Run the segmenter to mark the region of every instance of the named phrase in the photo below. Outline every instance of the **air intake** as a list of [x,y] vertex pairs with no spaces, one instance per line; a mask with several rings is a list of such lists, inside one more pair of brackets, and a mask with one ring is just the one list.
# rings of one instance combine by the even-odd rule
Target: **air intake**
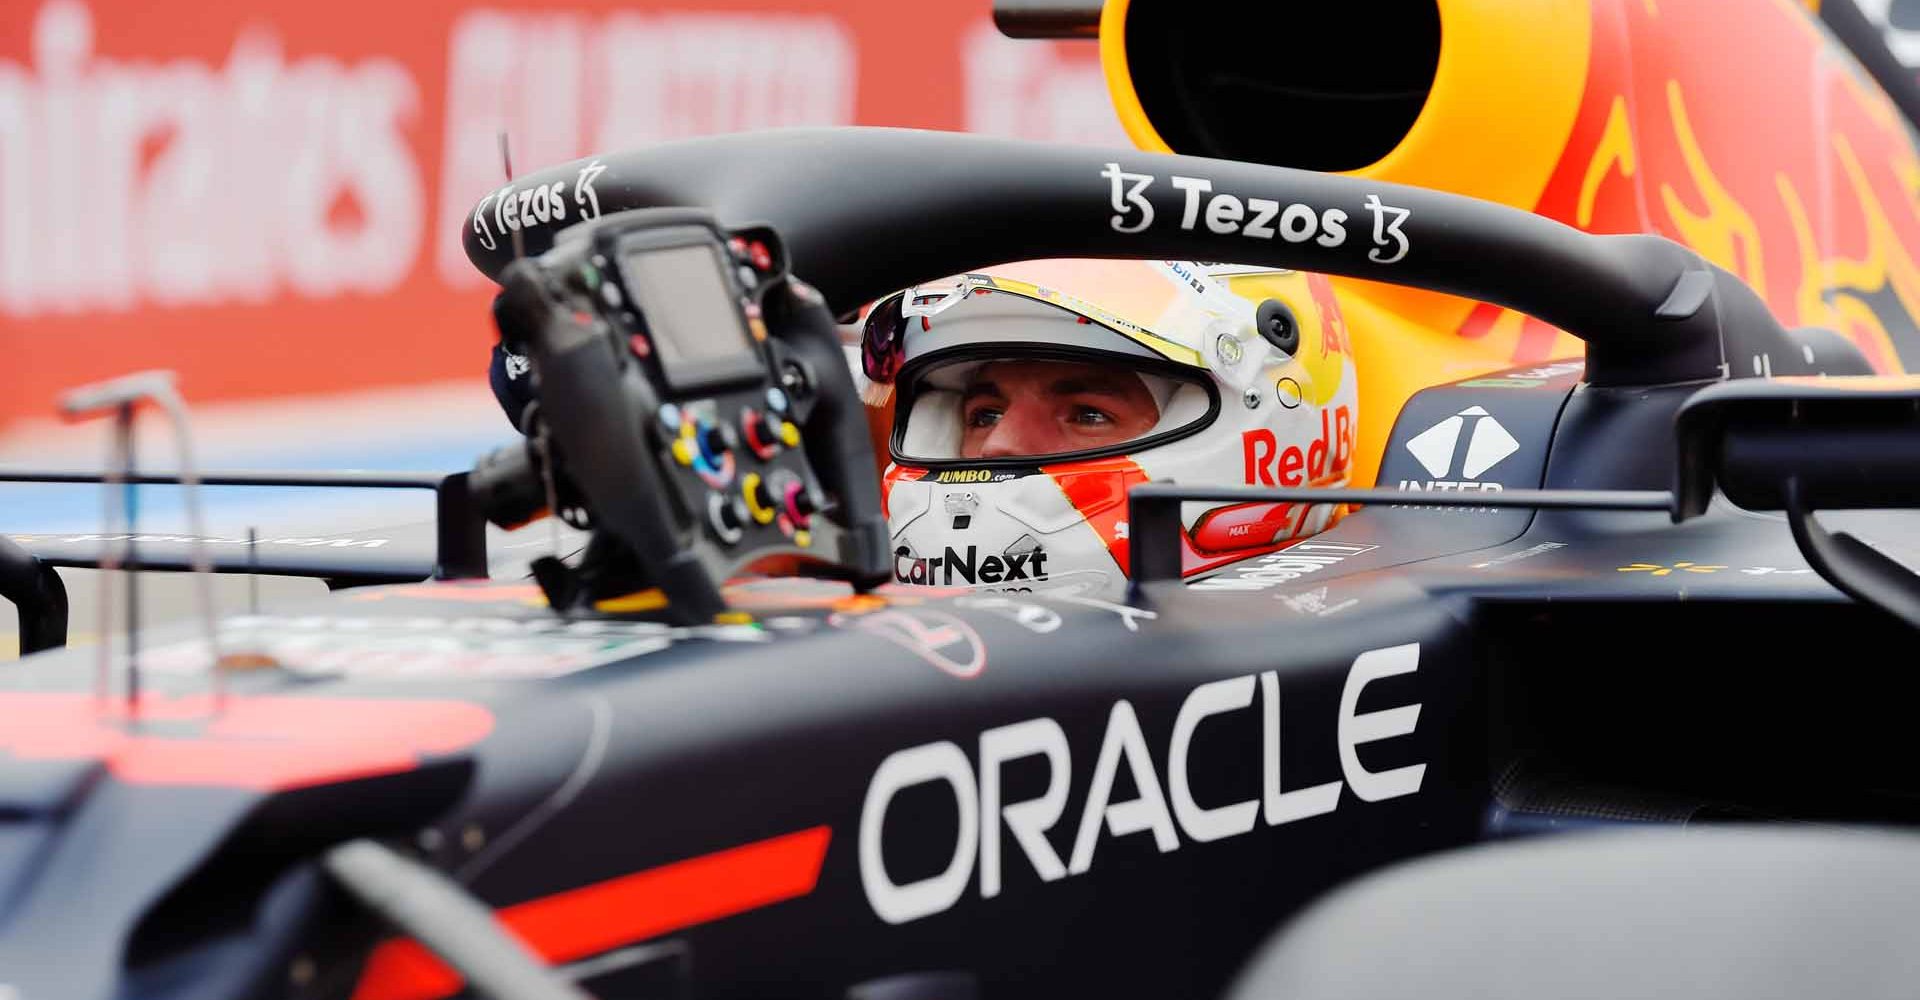
[[1440,49],[1440,13],[1434,0],[1380,0],[1376,2],[1314,5],[1291,3],[1222,8],[1212,16],[1195,16],[1191,5],[1144,0],[1130,5],[1125,15],[1124,48],[1129,74],[1146,116],[1168,147],[1184,153],[1326,171],[1352,170],[1374,163],[1396,147],[1419,116],[1434,82]]

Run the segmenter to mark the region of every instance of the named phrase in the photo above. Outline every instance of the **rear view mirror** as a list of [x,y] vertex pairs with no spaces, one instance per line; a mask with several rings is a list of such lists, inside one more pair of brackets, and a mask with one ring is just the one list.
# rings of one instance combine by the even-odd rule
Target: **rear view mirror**
[[1679,471],[1676,487],[1680,520],[1704,513],[1717,485],[1733,503],[1750,510],[1787,510],[1788,482],[1795,482],[1804,503],[1812,509],[1920,508],[1920,376],[1748,379],[1720,382],[1698,392],[1683,405],[1677,416]]
[[1797,545],[1812,567],[1842,591],[1920,628],[1920,578],[1900,563],[1845,532],[1829,532],[1812,517],[1817,510],[1920,508],[1920,376],[1864,376],[1836,378],[1744,379],[1715,383],[1692,396],[1677,414],[1676,522],[1705,513],[1717,487],[1732,503],[1750,510],[1785,511]]

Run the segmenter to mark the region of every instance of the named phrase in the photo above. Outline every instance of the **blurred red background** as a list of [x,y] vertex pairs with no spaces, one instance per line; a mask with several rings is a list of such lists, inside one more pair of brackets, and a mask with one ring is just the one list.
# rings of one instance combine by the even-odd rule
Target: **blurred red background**
[[584,1],[561,7],[427,0],[300,3],[253,0],[30,0],[0,16],[0,453],[50,415],[61,388],[133,370],[171,367],[194,404],[411,386],[461,378],[483,392],[489,287],[466,263],[457,243],[465,213],[501,178],[497,133],[508,131],[518,171],[587,154],[702,134],[778,126],[861,123],[972,130],[1036,138],[1122,143],[1090,43],[1015,43],[993,30],[987,3],[899,3],[888,0],[709,0],[681,6]]

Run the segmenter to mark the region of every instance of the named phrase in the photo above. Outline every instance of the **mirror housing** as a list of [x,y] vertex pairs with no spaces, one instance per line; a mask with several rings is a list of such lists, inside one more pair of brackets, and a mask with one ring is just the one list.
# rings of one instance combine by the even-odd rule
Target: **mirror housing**
[[1797,482],[1802,502],[1814,509],[1920,508],[1920,376],[1868,376],[1864,377],[1745,379],[1718,382],[1694,394],[1677,412],[1676,522],[1705,513],[1716,487],[1741,508],[1764,511],[1789,509],[1788,483]]
[[1920,376],[1857,376],[1834,378],[1755,379],[1720,382],[1699,391],[1683,404],[1676,418],[1678,463],[1673,517],[1676,522],[1705,513],[1717,488],[1733,503],[1749,510],[1784,510],[1797,546],[1812,568],[1841,591],[1920,630],[1920,577],[1900,562],[1846,532],[1828,532],[1813,516],[1817,509],[1920,508]]

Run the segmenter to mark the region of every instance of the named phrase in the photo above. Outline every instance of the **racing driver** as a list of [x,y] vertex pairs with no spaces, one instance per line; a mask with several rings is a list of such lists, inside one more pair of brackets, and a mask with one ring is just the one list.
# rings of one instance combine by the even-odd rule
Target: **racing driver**
[[[1192,485],[1340,486],[1347,481],[1357,427],[1356,378],[1337,306],[1323,276],[1176,261],[1045,260],[1005,265],[907,289],[876,304],[863,324],[861,362],[869,405],[890,409],[889,454],[882,485],[898,582],[1002,591],[1062,587],[1100,598],[1124,594],[1130,543],[1125,492],[1134,485],[1156,479]],[[1329,526],[1336,508],[1268,502],[1183,510],[1184,573],[1191,576],[1267,552]]]

